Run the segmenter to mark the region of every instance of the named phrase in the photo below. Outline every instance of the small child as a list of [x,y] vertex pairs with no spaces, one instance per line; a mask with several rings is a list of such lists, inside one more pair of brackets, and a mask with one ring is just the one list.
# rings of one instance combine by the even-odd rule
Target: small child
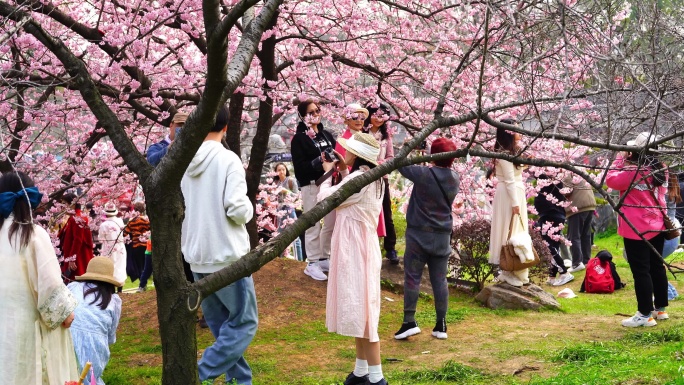
[[101,377],[110,356],[109,346],[116,341],[116,331],[121,313],[121,299],[115,292],[117,287],[121,287],[122,283],[115,280],[114,275],[114,265],[111,259],[106,257],[94,257],[88,264],[86,273],[75,278],[77,282],[69,283],[68,288],[77,300],[79,304],[75,311],[75,319],[70,328],[77,358],[79,371],[82,371],[86,362],[90,361],[98,384],[92,384],[87,376],[84,385],[105,385]]

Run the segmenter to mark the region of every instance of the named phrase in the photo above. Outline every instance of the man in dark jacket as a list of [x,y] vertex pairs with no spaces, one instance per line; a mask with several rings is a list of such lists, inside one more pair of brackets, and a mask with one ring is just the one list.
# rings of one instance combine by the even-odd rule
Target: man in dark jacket
[[188,114],[180,112],[175,114],[169,126],[169,134],[161,141],[150,146],[148,149],[146,157],[148,161],[151,165],[156,166],[166,154],[168,147],[175,138],[176,133],[179,131],[187,120]]

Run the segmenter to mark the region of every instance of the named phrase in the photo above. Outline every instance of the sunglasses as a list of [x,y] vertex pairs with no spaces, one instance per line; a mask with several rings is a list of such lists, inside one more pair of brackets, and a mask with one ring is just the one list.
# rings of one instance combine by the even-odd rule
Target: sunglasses
[[307,112],[307,115],[311,116],[315,115],[319,115],[321,111],[319,110],[321,109],[317,109]]
[[357,121],[361,120],[361,121],[365,120],[365,117],[361,114],[356,114],[349,119],[351,120],[355,120]]

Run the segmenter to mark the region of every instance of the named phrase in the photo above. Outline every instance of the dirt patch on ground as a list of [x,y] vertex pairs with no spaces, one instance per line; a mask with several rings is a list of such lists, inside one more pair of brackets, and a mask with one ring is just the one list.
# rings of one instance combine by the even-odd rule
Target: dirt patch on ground
[[[487,373],[514,374],[524,380],[535,374],[546,376],[556,373],[556,363],[539,360],[539,349],[557,350],[568,344],[596,341],[610,341],[622,336],[626,333],[619,325],[619,317],[615,315],[604,316],[569,314],[559,311],[529,312],[503,315],[478,309],[460,321],[449,325],[449,339],[441,341],[431,337],[431,325],[421,325],[423,332],[407,341],[395,341],[392,335],[400,324],[403,311],[403,296],[390,291],[383,291],[380,331],[383,358],[395,358],[385,365],[393,370],[435,368],[450,360],[482,370]],[[251,357],[273,361],[277,369],[289,368],[300,373],[314,373],[338,376],[353,367],[354,340],[350,338],[338,338],[324,330],[326,290],[326,282],[314,281],[303,273],[305,263],[277,258],[254,275],[260,316],[257,343],[251,345],[248,352]],[[138,339],[147,346],[159,345],[155,290],[144,293],[123,295],[124,305],[119,335],[125,335],[132,341]],[[161,350],[132,354],[126,358],[130,365],[161,366]],[[298,324],[311,328],[311,323],[315,323],[316,332],[297,339],[278,333],[292,331]],[[214,340],[208,329],[201,329],[197,329],[200,350]],[[391,271],[385,266],[382,277],[396,281],[402,270],[391,265]],[[579,282],[573,282],[573,290],[578,291]],[[466,295],[455,293],[464,297],[464,301],[471,301]]]

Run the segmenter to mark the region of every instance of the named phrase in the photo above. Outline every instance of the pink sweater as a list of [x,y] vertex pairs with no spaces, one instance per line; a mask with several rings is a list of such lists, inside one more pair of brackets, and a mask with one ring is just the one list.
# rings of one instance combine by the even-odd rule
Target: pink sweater
[[[637,171],[637,166],[627,162],[619,156],[611,166],[611,170],[607,173],[606,182],[608,187],[619,191],[621,199],[626,193],[621,211],[638,232],[634,231],[622,217],[618,215],[618,234],[628,239],[641,239],[640,234],[648,240],[658,235],[660,230],[664,230],[663,215],[666,206],[665,197],[667,186],[660,186],[653,190],[659,201],[656,203],[653,195],[650,191],[649,184],[652,188],[653,178],[641,179],[648,173],[644,170]],[[635,183],[630,188],[631,183]]]

